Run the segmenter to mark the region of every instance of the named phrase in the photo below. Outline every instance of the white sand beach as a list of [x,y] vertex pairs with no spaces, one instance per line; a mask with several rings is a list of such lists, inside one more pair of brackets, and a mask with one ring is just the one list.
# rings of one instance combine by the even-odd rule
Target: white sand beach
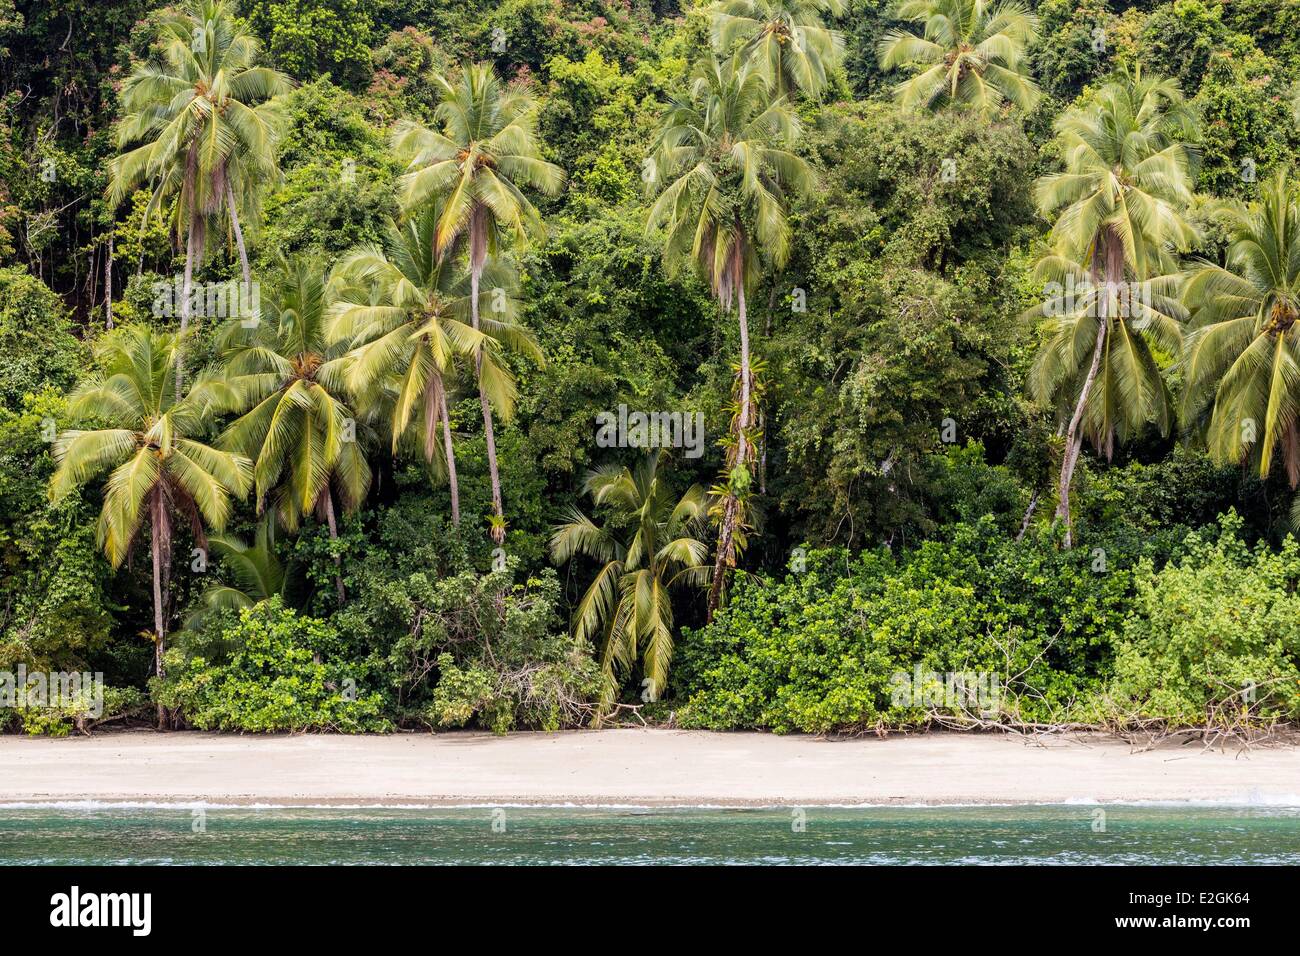
[[0,803],[36,801],[140,801],[296,804],[509,804],[764,805],[1020,803],[1174,801],[1300,804],[1300,749],[1286,746],[1258,747],[1243,753],[1206,751],[1197,743],[1139,752],[1116,740],[1056,738],[1031,742],[1006,736],[943,734],[838,740],[747,733],[715,733],[668,730],[607,730],[598,732],[522,733],[502,737],[468,732],[382,736],[237,736],[202,733],[121,732],[77,739],[0,738]]

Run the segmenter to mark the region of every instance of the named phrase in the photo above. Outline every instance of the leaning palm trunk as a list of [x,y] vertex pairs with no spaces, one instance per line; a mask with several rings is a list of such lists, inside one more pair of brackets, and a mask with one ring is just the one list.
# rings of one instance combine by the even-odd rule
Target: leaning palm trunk
[[1110,291],[1123,277],[1122,245],[1113,236],[1105,235],[1100,238],[1094,260],[1101,259],[1103,265],[1101,269],[1094,267],[1092,272],[1095,283],[1099,272],[1104,272],[1105,282],[1103,293],[1096,297],[1098,329],[1090,367],[1082,385],[1077,403],[1067,428],[1061,471],[1058,486],[1058,502],[1054,520],[1065,523],[1064,543],[1066,548],[1072,547],[1072,526],[1070,512],[1070,487],[1081,449],[1083,436],[1082,422],[1090,392],[1099,370],[1109,328],[1109,309]]
[[[491,531],[492,539],[499,545],[504,541],[505,531],[501,488],[498,467],[491,407],[482,379],[482,351],[475,356],[475,368],[484,426],[486,449],[491,484],[494,519]],[[480,331],[479,308],[480,280],[486,254],[486,237],[481,213],[476,211],[471,221],[470,231],[471,283],[471,319],[473,330]]]
[[[731,468],[747,465],[749,457],[746,434],[751,422],[751,380],[746,298],[742,278],[736,281],[738,300],[738,320],[740,335],[740,404],[736,426],[735,458]],[[707,618],[711,622],[720,602],[723,580],[727,569],[735,564],[734,547],[735,530],[739,514],[739,501],[732,487],[726,496],[714,569],[707,606]],[[736,273],[740,275],[739,255],[737,251]]]

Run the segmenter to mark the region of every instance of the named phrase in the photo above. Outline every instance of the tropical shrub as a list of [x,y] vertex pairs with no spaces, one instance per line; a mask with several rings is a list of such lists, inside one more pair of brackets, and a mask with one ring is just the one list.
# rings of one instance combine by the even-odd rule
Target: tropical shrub
[[1133,610],[1126,621],[1116,651],[1113,682],[1094,712],[1096,718],[1118,722],[1155,718],[1174,726],[1234,726],[1250,719],[1300,719],[1300,594],[1300,543],[1289,536],[1279,551],[1262,544],[1248,549],[1238,535],[1241,520],[1232,514],[1225,516],[1218,540],[1192,534],[1185,557],[1157,571],[1148,560],[1136,570]]
[[74,381],[77,371],[84,361],[84,348],[73,335],[66,308],[58,296],[23,268],[0,269],[0,406],[16,408],[26,393],[40,392],[44,387],[68,388]]
[[851,556],[843,550],[797,552],[790,572],[780,581],[761,577],[739,587],[730,607],[704,630],[687,632],[679,685],[684,725],[722,729],[746,727],[821,733],[924,723],[929,708],[895,700],[900,674],[985,672],[1006,688],[999,709],[1004,718],[1033,722],[1055,719],[1110,674],[1111,636],[1120,627],[1132,588],[1133,557],[1112,546],[1060,551],[1049,538],[1014,542],[988,516],[974,523],[951,526],[948,540],[925,542],[912,552],[896,556],[882,549]]
[[104,685],[102,699],[96,702],[90,692],[83,690],[74,701],[64,701],[56,705],[23,702],[13,709],[0,710],[0,732],[15,728],[30,736],[64,737],[75,731],[88,733],[97,726],[129,717],[145,717],[151,704],[143,691],[133,687],[116,687]]
[[211,662],[201,656],[179,661],[176,651],[168,662],[172,673],[154,690],[162,705],[181,709],[184,719],[197,728],[257,732],[327,730],[350,733],[388,730],[391,724],[381,715],[382,695],[362,687],[345,661],[325,656],[338,642],[332,625],[285,608],[279,595],[242,611],[223,637],[235,649],[226,663]]

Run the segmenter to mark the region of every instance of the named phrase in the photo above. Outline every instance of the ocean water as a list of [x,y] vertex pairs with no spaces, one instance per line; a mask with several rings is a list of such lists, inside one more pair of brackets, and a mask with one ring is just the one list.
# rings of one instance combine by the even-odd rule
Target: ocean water
[[719,864],[1300,864],[1300,808],[1109,805],[764,809],[513,807],[405,808],[303,808],[87,804],[0,806],[0,864]]

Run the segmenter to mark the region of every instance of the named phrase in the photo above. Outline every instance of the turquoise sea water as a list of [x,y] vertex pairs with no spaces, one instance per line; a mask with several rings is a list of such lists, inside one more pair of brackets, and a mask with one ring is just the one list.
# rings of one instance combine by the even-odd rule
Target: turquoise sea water
[[623,809],[482,807],[413,809],[281,808],[95,806],[44,807],[0,806],[0,864],[783,864],[1300,864],[1300,808],[1109,806],[1035,806],[924,808]]

